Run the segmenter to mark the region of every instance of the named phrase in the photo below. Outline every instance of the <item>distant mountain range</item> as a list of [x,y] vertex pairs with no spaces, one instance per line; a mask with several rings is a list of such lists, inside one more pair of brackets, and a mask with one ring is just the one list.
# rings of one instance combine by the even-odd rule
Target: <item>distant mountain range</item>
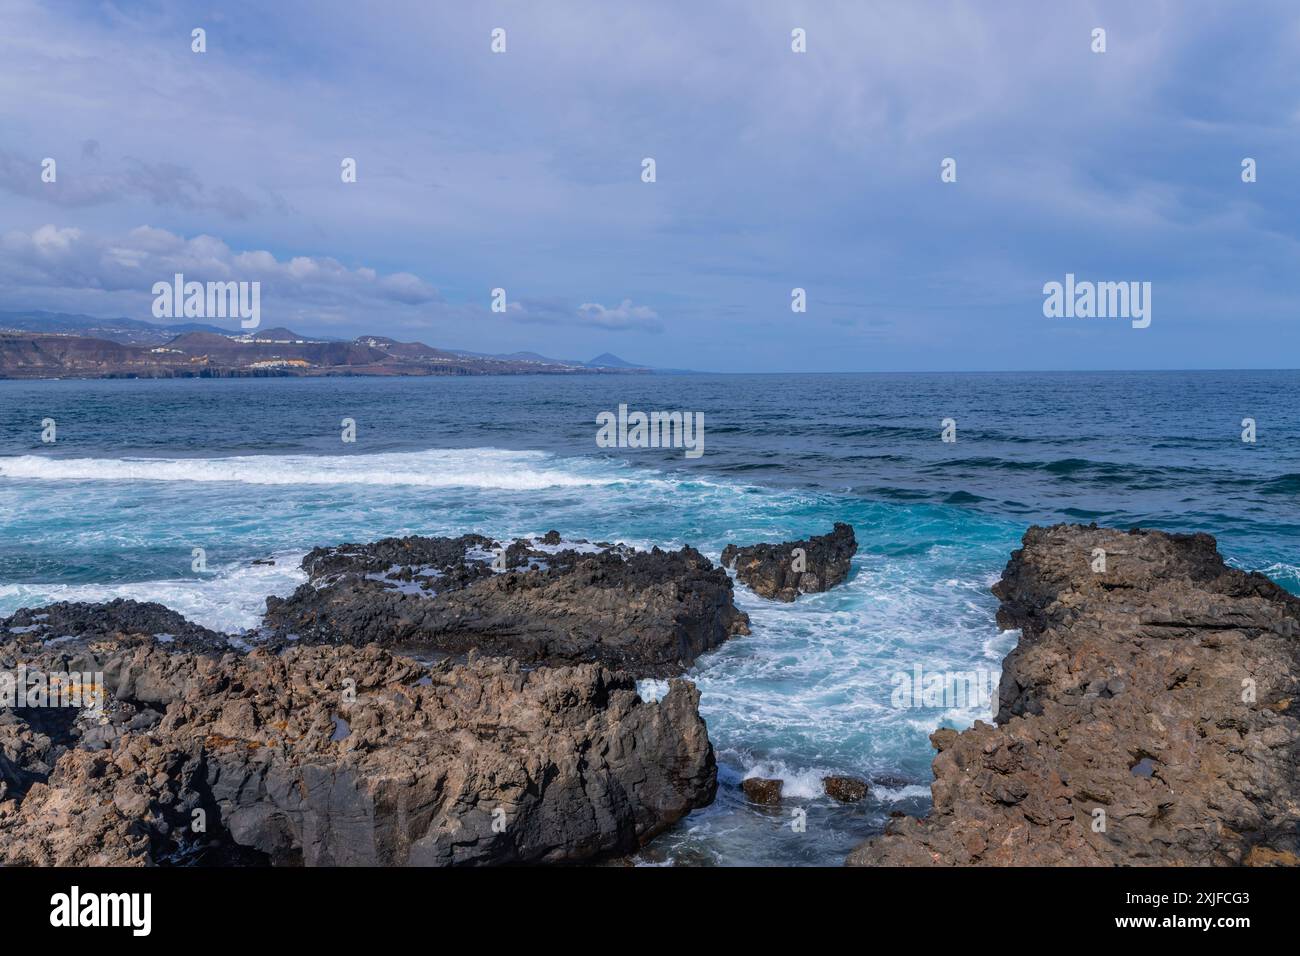
[[454,354],[466,357],[547,364],[552,365],[581,366],[589,368],[614,369],[633,369],[644,370],[648,367],[634,365],[610,353],[604,353],[589,361],[553,359],[534,352],[525,351],[503,354],[480,353],[461,350],[451,350]]
[[197,323],[186,323],[163,325],[126,318],[102,319],[84,315],[32,311],[28,312],[0,312],[0,330],[79,335],[108,340],[123,344],[154,345],[162,344],[180,334],[187,332],[207,332],[224,335],[239,334],[215,326]]
[[500,355],[438,349],[419,342],[402,342],[383,336],[363,336],[350,340],[306,336],[283,327],[245,331],[192,322],[165,325],[126,318],[104,318],[51,312],[0,312],[0,378],[95,377],[217,377],[255,375],[426,375],[647,373],[653,371],[606,352],[588,362],[552,359],[529,351]]

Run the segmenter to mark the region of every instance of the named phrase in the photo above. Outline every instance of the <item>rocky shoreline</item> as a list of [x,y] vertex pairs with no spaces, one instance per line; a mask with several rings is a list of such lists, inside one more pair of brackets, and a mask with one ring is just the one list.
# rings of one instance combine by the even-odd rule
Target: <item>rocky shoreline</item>
[[1300,857],[1300,601],[1263,576],[1226,567],[1211,536],[1060,525],[1030,528],[995,588],[1001,627],[1021,629],[1020,641],[1004,662],[996,727],[980,722],[964,732],[942,729],[931,736],[935,749],[932,813],[923,820],[904,816],[850,854],[849,865],[1298,865]]
[[[409,537],[317,548],[301,561],[307,581],[286,598],[270,597],[261,627],[237,636],[205,629],[162,605],[124,600],[23,609],[0,622],[0,672],[103,674],[103,709],[19,705],[0,709],[0,865],[474,865],[587,862],[627,855],[717,795],[718,771],[695,686],[679,678],[700,656],[750,631],[727,573],[693,549],[639,551],[609,542],[567,541],[554,531],[534,540]],[[932,811],[926,819],[899,817],[849,855],[850,865],[1300,864],[1300,601],[1263,577],[1227,568],[1210,537],[1061,525],[1029,529],[996,586],[999,625],[1022,633],[1004,663],[996,725],[936,731]],[[857,546],[852,527],[838,524],[830,534],[781,545],[730,546],[724,556],[757,595],[782,602],[844,581]],[[827,798],[846,806],[870,799],[876,781],[837,774],[822,781]],[[754,805],[781,805],[783,781],[750,777],[740,787]],[[667,693],[655,702],[637,694],[639,678],[667,679]]]
[[[516,661],[475,658],[464,664],[427,667],[377,648],[298,646],[278,654],[261,649],[244,656],[167,651],[150,638],[124,636],[71,651],[77,669],[103,672],[111,699],[108,723],[38,727],[18,719],[0,725],[4,752],[25,754],[24,764],[49,775],[9,785],[0,809],[0,864],[115,865],[203,862],[286,865],[461,865],[581,861],[609,853],[628,853],[691,810],[712,802],[717,771],[693,685],[677,680],[659,703],[643,703],[631,678],[592,664],[523,671]],[[91,748],[84,737],[102,730]]]
[[748,618],[734,606],[730,577],[693,550],[639,552],[611,543],[563,542],[555,533],[505,545],[481,536],[394,539],[314,549],[302,561],[309,580],[287,599],[269,597],[263,626],[239,637],[211,631],[160,605],[118,600],[102,604],[61,603],[20,611],[0,622],[0,672],[103,676],[103,707],[14,706],[0,710],[0,865],[460,865],[577,862],[630,853],[693,809],[711,804],[717,789],[717,765],[693,684],[672,678],[662,699],[647,703],[637,693],[638,677],[675,678],[702,653],[748,631]]

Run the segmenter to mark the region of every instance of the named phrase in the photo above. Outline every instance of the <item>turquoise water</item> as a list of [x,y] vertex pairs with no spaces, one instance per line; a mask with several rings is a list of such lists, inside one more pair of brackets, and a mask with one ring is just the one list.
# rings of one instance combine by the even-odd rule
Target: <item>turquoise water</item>
[[[883,824],[891,810],[922,811],[928,802],[930,731],[992,716],[988,699],[895,707],[899,674],[959,671],[995,674],[1017,635],[997,633],[990,587],[1029,522],[1067,519],[1214,531],[1229,558],[1300,592],[1296,557],[1300,526],[1296,372],[988,376],[733,376],[380,380],[375,379],[0,383],[0,613],[52,600],[155,599],[208,626],[234,631],[257,624],[267,593],[285,594],[303,580],[296,561],[311,546],[413,533],[530,536],[555,528],[566,536],[625,541],[639,547],[693,545],[715,560],[725,543],[788,539],[827,531],[836,519],[854,524],[860,548],[848,583],[787,606],[763,601],[738,586],[738,603],[751,614],[753,635],[731,641],[693,668],[724,781],[717,802],[649,845],[641,862],[839,864],[849,849]],[[688,461],[679,449],[598,449],[594,416],[619,405],[705,412],[706,454]],[[820,777],[830,772],[883,779],[866,802],[839,807],[820,795]],[[788,803],[777,811],[746,807],[735,785],[750,774],[784,778]],[[1259,442],[1241,443],[1239,422],[1247,414],[1258,420]],[[939,421],[957,420],[958,443],[939,441]],[[344,416],[357,420],[356,444],[339,440]],[[54,445],[39,440],[45,417],[58,423]],[[206,549],[207,572],[191,570],[195,547]],[[272,554],[274,567],[249,563]]]

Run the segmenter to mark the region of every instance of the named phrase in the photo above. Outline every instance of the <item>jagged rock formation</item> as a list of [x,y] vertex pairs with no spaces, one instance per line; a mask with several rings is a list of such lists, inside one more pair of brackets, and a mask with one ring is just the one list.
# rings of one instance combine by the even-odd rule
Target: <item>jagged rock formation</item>
[[[710,803],[716,791],[716,767],[693,685],[675,680],[660,703],[643,703],[631,677],[593,665],[522,670],[516,661],[477,658],[430,667],[375,647],[303,646],[241,654],[228,650],[222,634],[205,650],[183,650],[140,633],[158,607],[118,601],[107,626],[100,622],[52,646],[14,617],[0,624],[0,665],[103,673],[108,695],[103,715],[66,708],[25,708],[0,711],[0,865],[99,865],[220,863],[433,865],[576,861],[631,850],[693,809]],[[48,610],[61,631],[89,606]]]
[[[124,865],[129,864],[439,865],[577,861],[629,851],[715,796],[716,765],[693,685],[676,680],[659,703],[641,701],[634,677],[678,675],[700,654],[747,627],[726,574],[693,551],[636,553],[622,546],[562,541],[555,532],[502,547],[487,537],[405,538],[313,550],[302,562],[310,581],[288,599],[269,598],[265,627],[240,639],[202,628],[161,605],[120,600],[102,604],[63,603],[20,611],[0,623],[0,671],[102,672],[107,693],[103,709],[19,706],[0,710],[0,864]],[[390,652],[401,644],[458,657],[430,665]]]
[[901,818],[849,855],[850,865],[969,865],[1300,864],[1300,601],[1262,576],[1226,568],[1211,536],[1062,525],[1030,528],[993,591],[1002,601],[999,624],[1023,630],[1018,645],[1004,662],[997,726],[935,732],[933,810],[927,819]]
[[696,658],[731,637],[748,633],[748,617],[734,606],[731,579],[695,550],[635,552],[611,545],[593,554],[585,542],[555,551],[539,550],[533,542],[519,541],[502,550],[501,558],[511,573],[493,573],[489,563],[495,543],[478,535],[457,539],[412,537],[314,551],[303,560],[310,579],[287,599],[269,598],[265,623],[272,640],[363,644],[371,642],[456,655],[470,651],[511,657],[527,664],[596,662],[641,676],[667,677],[681,674]]
[[[847,579],[857,545],[852,526],[838,521],[830,534],[812,537],[805,541],[788,542],[781,544],[759,544],[743,547],[728,543],[721,556],[722,565],[735,568],[737,577],[761,596],[787,602],[793,602],[799,594],[825,591]],[[794,553],[797,548],[803,552],[802,558]]]

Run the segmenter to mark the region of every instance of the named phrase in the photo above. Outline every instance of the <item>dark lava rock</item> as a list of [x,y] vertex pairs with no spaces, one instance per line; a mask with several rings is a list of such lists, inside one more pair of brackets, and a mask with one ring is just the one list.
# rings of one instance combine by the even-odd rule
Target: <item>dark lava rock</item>
[[60,602],[37,608],[22,608],[7,618],[0,619],[0,646],[7,640],[15,640],[22,644],[55,640],[61,645],[69,643],[70,638],[79,641],[137,639],[151,641],[159,635],[181,647],[199,651],[223,651],[228,648],[228,636],[193,623],[178,613],[158,603],[117,599],[104,603]]
[[[110,866],[197,863],[307,865],[427,865],[567,862],[635,851],[641,843],[715,797],[716,765],[693,685],[677,680],[658,704],[641,701],[632,678],[595,665],[524,670],[513,660],[472,658],[468,664],[428,667],[373,647],[301,646],[274,652],[195,654],[135,638],[104,638],[75,647],[77,669],[103,672],[110,713],[121,710],[124,719],[112,727],[65,712],[56,727],[35,727],[32,710],[0,712],[0,865]],[[63,663],[63,650],[10,639],[0,644],[0,656],[47,670]]]
[[304,557],[301,567],[308,574],[310,585],[319,588],[348,577],[369,578],[382,581],[412,581],[418,578],[437,583],[437,588],[443,590],[465,586],[475,580],[492,575],[492,569],[488,561],[467,559],[467,551],[490,553],[497,545],[492,539],[479,535],[467,535],[456,538],[412,536],[400,538],[388,538],[366,544],[351,543],[333,547],[316,547]]
[[[846,579],[850,571],[851,559],[858,549],[853,529],[849,524],[837,522],[830,534],[782,544],[760,544],[744,547],[728,544],[721,554],[722,565],[735,568],[737,577],[761,596],[791,603],[799,594],[825,591]],[[797,548],[803,551],[802,556],[794,554]]]
[[562,540],[560,533],[555,530],[550,530],[542,537],[542,543],[551,546],[560,544]]
[[743,780],[741,784],[741,789],[749,800],[754,803],[764,805],[777,805],[781,802],[783,786],[783,781],[779,779],[770,779],[753,777]]
[[831,775],[823,778],[823,785],[826,794],[836,801],[843,803],[851,803],[860,801],[866,797],[869,789],[867,782],[856,777]]
[[[464,559],[466,545],[484,550],[487,540],[472,536],[464,539],[390,539],[377,545],[314,550],[303,562],[311,579],[286,599],[268,598],[264,632],[272,642],[345,643],[411,647],[418,645],[456,656],[474,649],[486,654],[512,657],[529,665],[595,662],[645,678],[680,675],[696,658],[731,637],[749,633],[747,616],[735,607],[731,579],[693,549],[632,553],[620,548],[592,555],[571,550],[541,555],[542,569],[494,574],[483,561]],[[420,572],[418,586],[401,586],[405,567]]]
[[926,819],[903,817],[849,855],[850,865],[1300,865],[1300,601],[1263,576],[1226,567],[1211,536],[1060,525],[1030,528],[993,591],[1001,600],[1000,625],[1021,630],[1020,642],[1004,661],[997,726],[978,721],[969,731],[935,731],[933,810]]

